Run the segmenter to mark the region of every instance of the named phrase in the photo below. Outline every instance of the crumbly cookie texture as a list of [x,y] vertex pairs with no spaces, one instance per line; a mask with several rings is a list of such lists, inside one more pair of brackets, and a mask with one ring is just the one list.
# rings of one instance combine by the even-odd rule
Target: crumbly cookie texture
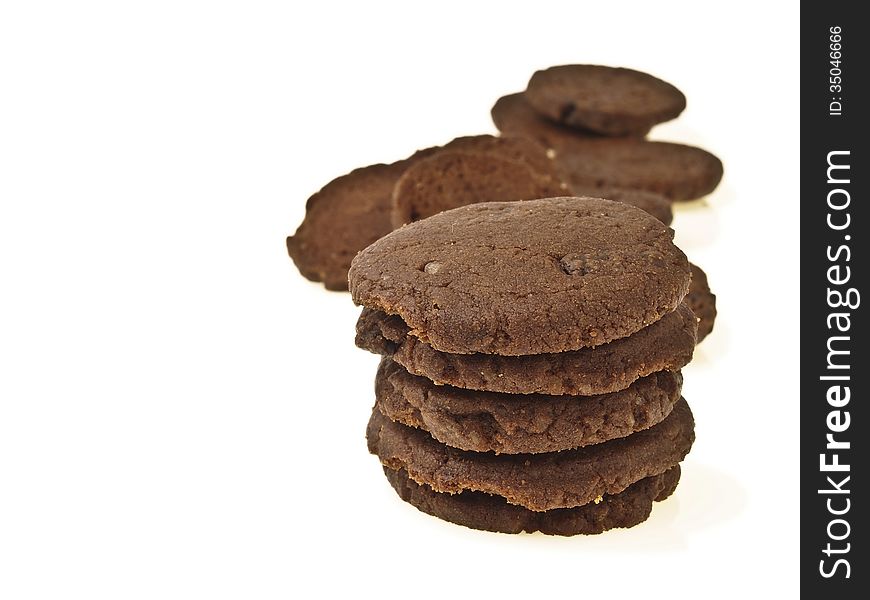
[[393,422],[375,408],[367,429],[367,439],[370,452],[379,456],[382,464],[393,469],[405,469],[415,482],[428,485],[437,492],[454,493],[470,490],[503,496],[510,503],[536,511],[583,506],[606,494],[617,494],[639,480],[662,473],[681,462],[690,449],[694,440],[694,421],[687,403],[681,399],[666,419],[654,426],[627,437],[574,450],[541,454],[500,455],[464,451],[447,446],[435,440],[426,432]]
[[423,512],[453,523],[480,530],[505,533],[536,532],[564,536],[598,534],[610,529],[632,527],[646,520],[651,512],[653,502],[664,500],[674,492],[679,482],[680,469],[678,465],[659,475],[648,477],[630,485],[620,493],[603,495],[600,499],[579,507],[536,512],[509,503],[503,498],[480,492],[466,491],[456,494],[437,493],[428,486],[419,484],[409,478],[406,471],[383,467],[386,477],[401,499]]
[[692,276],[689,292],[685,299],[686,304],[692,309],[698,321],[697,343],[701,341],[712,332],[717,314],[716,303],[716,296],[712,293],[708,284],[706,273],[698,265],[690,264]]
[[632,335],[595,348],[568,352],[519,356],[504,356],[480,353],[470,354],[456,354],[440,352],[410,334],[408,326],[397,316],[364,308],[357,324],[356,344],[363,349],[390,357],[411,373],[425,377],[436,383],[468,389],[518,394],[585,395],[601,394],[625,389],[639,378],[663,370],[677,371],[691,361],[696,341],[697,321],[691,310],[683,303],[677,310]]
[[375,385],[377,408],[393,421],[428,431],[436,440],[453,447],[476,452],[493,451],[497,454],[541,453],[565,450],[596,444],[630,435],[659,423],[669,414],[680,397],[683,376],[678,372],[662,371],[640,379],[624,390],[607,394],[583,396],[528,394],[507,394],[467,390],[450,386],[439,386],[425,378],[412,375],[389,358],[383,358],[378,370]]
[[518,202],[492,202],[456,208],[398,229],[357,254],[349,273],[350,288],[355,303],[400,316],[410,327],[410,333],[442,352],[516,355],[561,352],[596,346],[633,334],[677,308],[688,290],[690,275],[687,258],[672,242],[673,231],[649,214],[628,204],[595,198],[564,197]]

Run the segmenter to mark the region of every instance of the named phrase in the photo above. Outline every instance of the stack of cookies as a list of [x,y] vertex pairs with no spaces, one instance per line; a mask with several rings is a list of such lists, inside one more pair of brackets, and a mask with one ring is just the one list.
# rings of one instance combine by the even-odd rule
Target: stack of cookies
[[556,160],[576,193],[602,196],[601,188],[617,187],[658,193],[673,201],[691,200],[702,197],[716,188],[723,174],[722,163],[716,156],[700,148],[683,144],[644,139],[651,128],[657,124],[676,118],[686,106],[686,97],[676,87],[649,74],[630,69],[593,65],[561,65],[533,73],[525,91],[500,98],[490,112],[496,127],[505,135],[520,136],[535,140],[554,152]]
[[[686,105],[685,96],[673,85],[636,70],[590,65],[564,65],[535,72],[524,92],[503,97],[492,108],[492,117],[502,137],[486,135],[459,137],[442,146],[423,149],[400,161],[363,167],[333,180],[307,200],[305,218],[295,233],[287,238],[287,250],[301,273],[309,279],[323,282],[328,289],[347,290],[347,272],[355,254],[399,226],[454,208],[478,202],[524,200],[565,195],[592,196],[621,201],[642,208],[666,224],[672,223],[672,201],[695,199],[711,192],[722,178],[722,164],[714,155],[699,148],[676,143],[646,140],[645,136],[655,124],[677,117]],[[692,289],[687,301],[699,317],[699,342],[712,328],[715,315],[715,297],[706,285],[706,275],[694,265]]]
[[354,301],[364,307],[357,326],[357,345],[383,356],[376,378],[376,403],[367,431],[369,450],[379,457],[388,479],[401,498],[425,512],[473,528],[510,533],[539,531],[562,535],[589,534],[638,524],[649,516],[653,502],[672,494],[680,477],[679,465],[695,440],[692,413],[681,395],[681,368],[691,360],[697,332],[696,318],[684,302],[692,276],[685,255],[672,243],[673,231],[649,214],[627,204],[595,198],[560,197],[522,202],[489,202],[449,210],[398,229],[359,253],[350,267],[349,282]]

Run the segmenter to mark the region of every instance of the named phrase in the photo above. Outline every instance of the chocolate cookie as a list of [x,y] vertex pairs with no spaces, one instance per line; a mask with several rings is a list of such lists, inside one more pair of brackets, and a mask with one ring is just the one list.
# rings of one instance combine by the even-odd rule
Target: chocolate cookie
[[529,138],[558,153],[563,147],[568,146],[579,137],[598,137],[590,132],[586,133],[562,127],[538,115],[528,103],[522,93],[516,93],[501,97],[491,109],[491,117],[498,130],[506,135],[519,136]]
[[405,469],[415,482],[428,485],[436,492],[458,493],[468,489],[503,496],[508,502],[536,511],[583,506],[606,494],[617,494],[641,479],[663,473],[683,460],[694,440],[694,421],[687,403],[681,399],[667,418],[655,426],[626,437],[579,449],[540,454],[499,455],[458,450],[437,442],[427,432],[390,421],[375,408],[367,429],[367,439],[370,452],[379,456],[382,464],[392,469]]
[[413,375],[388,358],[383,358],[375,379],[376,403],[380,412],[392,420],[427,431],[437,440],[447,445],[465,450],[511,454],[553,452],[591,445],[626,436],[654,425],[666,417],[680,397],[682,378],[679,372],[661,371],[640,379],[624,390],[608,394],[585,396],[492,393],[436,385],[428,379]]
[[448,143],[438,150],[449,151],[459,151],[493,156],[522,163],[530,167],[539,174],[559,180],[559,168],[552,153],[544,146],[526,137],[514,136],[505,136],[478,135],[458,137]]
[[347,290],[347,273],[352,259],[358,252],[392,230],[392,194],[396,183],[407,168],[417,162],[444,150],[458,150],[498,156],[526,164],[545,177],[558,179],[558,166],[544,147],[531,140],[517,137],[500,138],[489,135],[458,137],[443,146],[420,150],[407,159],[390,164],[380,164],[357,169],[332,181],[307,200],[305,218],[294,235],[287,238],[287,250],[302,275],[311,280],[323,282],[327,289]]
[[421,511],[453,523],[475,529],[504,533],[537,532],[552,535],[598,534],[610,529],[636,526],[648,518],[654,501],[661,501],[672,495],[679,482],[681,468],[677,465],[659,475],[648,477],[630,485],[620,493],[603,495],[600,499],[579,507],[536,512],[508,503],[504,498],[480,492],[466,491],[456,494],[438,493],[426,485],[420,485],[409,478],[406,471],[383,467],[386,477],[401,498]]
[[356,253],[391,231],[391,195],[396,182],[406,168],[406,160],[391,164],[380,164],[357,169],[332,181],[307,200],[305,218],[295,233],[286,240],[288,252],[302,275],[309,280],[323,282],[325,287],[332,290],[347,290],[347,271]]
[[717,313],[716,306],[716,297],[709,288],[705,272],[695,265],[690,263],[692,277],[689,292],[685,299],[686,304],[692,309],[698,321],[697,344],[702,340],[712,331]]
[[598,197],[626,203],[641,209],[654,216],[666,225],[670,225],[673,219],[672,202],[660,194],[643,190],[607,187],[598,188],[591,186],[580,188],[572,185],[572,189],[576,195]]
[[697,321],[691,310],[684,303],[677,310],[631,336],[591,349],[559,353],[519,356],[503,356],[488,354],[453,354],[440,352],[408,333],[408,326],[398,317],[364,308],[357,324],[356,344],[366,350],[388,356],[414,374],[425,377],[436,383],[468,389],[516,394],[589,395],[608,393],[626,388],[639,378],[663,370],[677,371],[691,361],[696,339]]
[[442,151],[408,168],[396,184],[393,192],[392,226],[397,228],[406,223],[415,222],[443,211],[479,202],[526,200],[564,195],[567,186],[557,179],[537,172],[528,164],[500,157],[494,154],[472,153],[457,151]]
[[571,186],[580,189],[615,187],[645,190],[655,192],[675,201],[695,199],[708,194],[716,188],[723,174],[722,162],[709,152],[696,147],[672,143],[620,138],[577,139],[559,150],[557,157]]
[[526,100],[537,112],[553,121],[572,127],[577,127],[612,136],[644,134],[654,125],[677,117],[686,107],[686,98],[676,87],[646,73],[630,69],[591,65],[562,65],[535,72],[529,82],[525,95]]
[[354,302],[399,316],[410,326],[410,333],[441,352],[519,355],[567,351],[596,346],[633,334],[676,308],[688,290],[690,274],[686,257],[672,242],[673,231],[644,211],[622,203],[599,199],[570,197],[518,202],[481,203],[450,210],[392,232],[359,253],[352,263],[348,278]]

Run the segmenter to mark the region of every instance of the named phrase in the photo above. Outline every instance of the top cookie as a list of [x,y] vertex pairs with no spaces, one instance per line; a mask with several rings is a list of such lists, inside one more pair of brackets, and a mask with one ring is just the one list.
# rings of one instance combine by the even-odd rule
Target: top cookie
[[644,211],[622,203],[592,198],[563,197],[519,202],[490,202],[457,208],[401,228],[369,246],[354,258],[348,277],[354,302],[403,318],[411,333],[441,352],[522,355],[570,351],[599,345],[630,335],[675,309],[687,292],[691,273],[685,255],[672,243],[673,231]]
[[592,65],[562,65],[535,72],[529,82],[525,96],[530,105],[539,113],[554,121],[568,126],[579,127],[607,135],[633,135],[647,131],[651,126],[677,117],[686,107],[686,97],[674,86],[646,73],[629,69]]

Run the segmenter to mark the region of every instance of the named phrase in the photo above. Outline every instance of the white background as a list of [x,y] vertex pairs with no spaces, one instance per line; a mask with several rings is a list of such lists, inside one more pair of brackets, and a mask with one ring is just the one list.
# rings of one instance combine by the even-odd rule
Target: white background
[[[668,597],[796,596],[797,584],[798,496],[798,13],[788,3],[534,2],[515,8],[503,3],[340,4],[177,2],[4,3],[0,13],[0,575],[1,598],[263,598],[323,596],[341,591],[365,597]],[[357,310],[346,294],[330,293],[300,277],[285,253],[284,238],[301,222],[305,199],[330,179],[360,165],[393,160],[458,135],[494,132],[488,110],[499,95],[521,90],[534,69],[574,61],[645,69],[684,89],[689,106],[677,121],[655,128],[651,137],[699,144],[723,158],[726,178],[710,198],[680,208],[674,222],[679,246],[708,272],[721,312],[714,331],[685,370],[685,394],[697,417],[697,438],[676,494],[638,528],[570,539],[475,532],[425,516],[398,500],[363,443],[377,359],[352,345]]]

